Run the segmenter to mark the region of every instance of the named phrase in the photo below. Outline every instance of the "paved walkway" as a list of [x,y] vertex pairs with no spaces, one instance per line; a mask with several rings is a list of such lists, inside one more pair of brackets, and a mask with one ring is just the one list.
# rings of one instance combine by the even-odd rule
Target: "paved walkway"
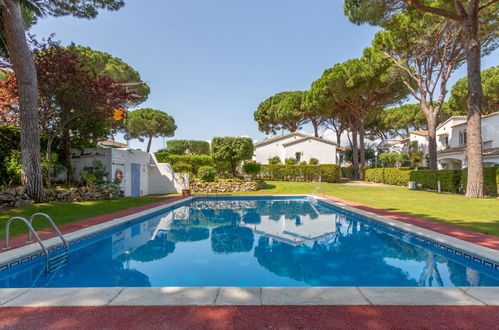
[[[130,215],[139,212],[170,203],[185,198],[181,196],[176,196],[157,202],[135,207],[99,216],[94,217],[71,223],[66,224],[59,227],[62,233],[65,234],[86,228],[118,218]],[[19,236],[10,239],[9,245],[13,248],[21,247],[22,246],[27,245],[28,234]],[[52,229],[48,229],[37,231],[37,233],[41,239],[45,240],[56,236]],[[4,240],[0,240],[0,245],[2,248],[4,244]],[[1,248],[0,253],[4,252]]]
[[36,329],[41,327],[48,329],[217,329],[397,329],[497,329],[499,322],[499,308],[486,306],[467,306],[463,307],[441,306],[274,306],[237,306],[213,307],[169,306],[111,307],[60,307],[38,308],[0,308],[0,327],[12,329]]
[[381,209],[357,203],[347,201],[331,196],[324,196],[317,194],[317,196],[321,197],[369,212],[392,219],[408,223],[420,227],[453,237],[469,242],[473,243],[499,251],[499,237],[476,232],[469,230],[438,222],[420,218],[409,215]]

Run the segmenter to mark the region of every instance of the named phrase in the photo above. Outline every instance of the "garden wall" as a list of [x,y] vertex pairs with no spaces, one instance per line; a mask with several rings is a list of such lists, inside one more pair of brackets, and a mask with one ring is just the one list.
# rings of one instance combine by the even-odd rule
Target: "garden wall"
[[[109,185],[105,186],[97,187],[94,188],[86,187],[69,188],[65,189],[64,188],[52,190],[45,190],[48,201],[53,202],[79,202],[86,201],[109,200],[121,197],[121,192],[116,187]],[[18,188],[0,188],[0,208],[19,207],[32,204],[33,202],[25,192],[25,188],[20,187]]]
[[222,180],[214,182],[210,182],[198,181],[197,180],[191,183],[190,187],[193,193],[216,193],[239,192],[243,192],[256,191],[259,187],[259,183],[254,181],[228,180]]

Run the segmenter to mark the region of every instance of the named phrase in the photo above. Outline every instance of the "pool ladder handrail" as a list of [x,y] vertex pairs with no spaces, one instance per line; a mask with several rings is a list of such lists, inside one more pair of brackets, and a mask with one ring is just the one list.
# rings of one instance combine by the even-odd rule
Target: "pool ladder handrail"
[[317,185],[311,194],[312,195],[314,195],[316,192],[320,192],[318,193],[322,192],[322,195],[325,196],[325,188],[322,187],[318,185],[318,187]]
[[[46,271],[49,272],[59,268],[67,261],[68,253],[68,245],[67,241],[63,236],[59,229],[48,215],[43,213],[35,213],[27,220],[26,218],[18,216],[9,219],[6,224],[5,231],[5,244],[3,250],[7,250],[10,249],[9,242],[10,224],[15,220],[20,220],[25,223],[28,229],[28,243],[32,242],[32,237],[34,237],[42,249],[45,256]],[[65,251],[64,253],[51,257],[49,256],[49,252],[43,243],[39,236],[34,229],[32,225],[33,220],[38,216],[42,216],[46,218],[49,222],[53,228],[57,235],[62,240]]]

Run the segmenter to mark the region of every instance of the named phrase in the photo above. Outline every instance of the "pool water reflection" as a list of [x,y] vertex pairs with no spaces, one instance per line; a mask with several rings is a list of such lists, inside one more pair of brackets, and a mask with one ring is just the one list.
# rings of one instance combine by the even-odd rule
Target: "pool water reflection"
[[499,285],[499,275],[454,258],[387,233],[364,222],[346,216],[325,205],[312,203],[303,198],[257,199],[248,198],[240,200],[198,200],[172,210],[99,235],[72,247],[69,264],[54,273],[43,275],[43,259],[0,272],[0,287],[101,287],[124,286],[495,286]]

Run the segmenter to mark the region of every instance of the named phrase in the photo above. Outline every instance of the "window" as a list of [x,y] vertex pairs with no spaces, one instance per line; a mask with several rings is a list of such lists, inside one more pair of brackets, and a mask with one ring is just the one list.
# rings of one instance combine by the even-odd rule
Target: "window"
[[302,153],[301,152],[297,152],[295,153],[295,157],[298,163],[299,161],[300,163]]
[[463,130],[459,132],[459,145],[466,145],[467,143],[467,135],[466,130]]

